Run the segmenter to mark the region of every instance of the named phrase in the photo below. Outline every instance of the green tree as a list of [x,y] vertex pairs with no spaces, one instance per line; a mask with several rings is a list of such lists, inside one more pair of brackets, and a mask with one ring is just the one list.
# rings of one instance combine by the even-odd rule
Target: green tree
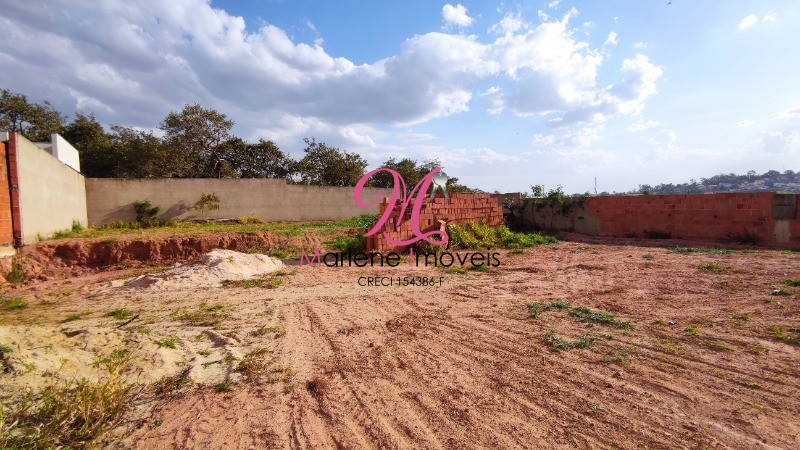
[[226,115],[212,109],[206,109],[197,103],[183,107],[182,111],[169,113],[162,123],[160,128],[165,132],[165,142],[176,151],[184,170],[181,176],[192,177],[208,177],[219,178],[223,176],[225,168],[225,161],[223,157],[224,144],[231,138],[230,131],[234,124]]
[[364,174],[368,163],[360,155],[329,146],[323,142],[319,143],[312,137],[303,140],[307,145],[304,158],[296,163],[293,171],[299,175],[299,184],[331,186],[354,186]]
[[3,89],[0,93],[0,129],[20,133],[33,142],[49,142],[51,134],[60,132],[66,117],[59,112],[47,101],[41,104],[29,102],[25,95],[13,93],[7,89]]
[[221,157],[224,161],[224,172],[234,177],[247,178],[284,178],[288,176],[294,163],[290,157],[278,148],[274,142],[261,139],[256,143],[247,143],[240,138],[234,137],[225,143],[220,150]]
[[166,145],[164,141],[151,132],[139,130],[128,127],[112,126],[111,142],[106,151],[102,153],[102,166],[106,172],[101,176],[117,178],[166,178],[191,176],[186,172],[179,154],[174,148]]
[[111,137],[96,120],[94,116],[90,114],[77,113],[75,119],[62,130],[61,135],[80,152],[81,170],[88,177],[105,177],[112,171],[115,164],[114,158],[118,155],[108,155],[111,150]]

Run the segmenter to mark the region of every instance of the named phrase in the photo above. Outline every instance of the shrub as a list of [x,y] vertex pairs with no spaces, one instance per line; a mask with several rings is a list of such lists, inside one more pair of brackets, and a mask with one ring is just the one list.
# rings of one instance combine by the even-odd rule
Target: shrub
[[23,257],[13,256],[11,260],[10,270],[5,276],[7,281],[13,284],[21,283],[29,279],[25,269],[25,262]]
[[204,216],[209,212],[213,210],[218,210],[220,207],[220,198],[213,193],[209,194],[202,193],[199,199],[194,203],[193,209],[200,211],[201,215]]
[[257,216],[252,215],[250,216],[245,216],[239,217],[237,218],[237,222],[241,224],[263,224],[264,222],[261,218]]
[[514,232],[503,226],[495,227],[480,223],[471,222],[460,225],[449,225],[447,229],[450,249],[479,249],[502,248],[518,249],[531,247],[537,245],[548,244],[557,242],[556,238],[533,233],[526,233]]
[[341,252],[356,251],[366,249],[366,238],[362,235],[340,235],[331,240],[326,242],[326,245]]
[[133,205],[136,215],[136,221],[141,224],[150,225],[155,221],[155,216],[160,212],[160,207],[156,206],[153,206],[149,200],[135,201]]

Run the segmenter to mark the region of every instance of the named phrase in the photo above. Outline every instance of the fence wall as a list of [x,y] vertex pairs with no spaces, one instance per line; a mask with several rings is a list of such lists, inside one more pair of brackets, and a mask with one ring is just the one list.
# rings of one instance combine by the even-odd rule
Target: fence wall
[[[11,184],[16,186],[16,191],[12,189],[12,210],[18,210],[20,236],[15,236],[24,245],[37,242],[40,237],[48,237],[57,231],[69,229],[74,220],[86,227],[87,221],[87,210],[84,177],[78,172],[46,151],[17,133],[8,133],[9,159]],[[13,205],[15,196],[19,207]]]
[[[89,224],[96,225],[121,220],[128,221],[136,219],[132,203],[148,199],[153,205],[161,208],[159,218],[182,220],[204,218],[234,218],[244,216],[256,216],[267,221],[336,220],[377,213],[379,205],[368,208],[359,208],[353,200],[353,187],[332,187],[289,185],[282,179],[111,179],[89,178],[86,182]],[[193,207],[203,194],[214,194],[220,199],[219,209],[203,214]],[[377,195],[378,189],[365,188],[363,194],[365,199],[370,199]]]
[[534,227],[573,231],[584,234],[623,237],[647,237],[647,231],[668,234],[673,238],[687,238],[714,241],[739,239],[749,235],[756,238],[762,245],[795,246],[800,245],[800,207],[796,194],[777,194],[773,192],[727,193],[714,194],[607,196],[589,197],[583,205],[575,205],[567,211],[560,207],[528,205],[522,216],[523,224]]

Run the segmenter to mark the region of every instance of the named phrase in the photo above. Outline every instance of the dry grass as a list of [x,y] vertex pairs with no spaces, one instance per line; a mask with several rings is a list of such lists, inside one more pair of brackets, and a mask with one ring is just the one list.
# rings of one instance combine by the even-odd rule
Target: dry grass
[[127,363],[129,356],[128,350],[115,350],[110,355],[99,358],[95,364],[102,373],[97,382],[81,379],[61,382],[40,393],[26,392],[18,405],[7,411],[0,410],[0,448],[27,449],[52,448],[89,448],[94,446],[103,433],[114,427],[119,420],[131,397],[131,387],[126,384],[119,375],[120,369]]

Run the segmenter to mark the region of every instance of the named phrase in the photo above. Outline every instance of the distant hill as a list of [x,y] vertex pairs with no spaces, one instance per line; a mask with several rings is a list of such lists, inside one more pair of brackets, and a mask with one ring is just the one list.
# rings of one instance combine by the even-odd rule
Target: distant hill
[[746,175],[726,174],[721,174],[708,178],[702,178],[699,182],[693,179],[686,183],[677,184],[639,185],[638,189],[626,193],[633,194],[645,193],[654,194],[670,194],[703,193],[774,191],[793,193],[800,193],[800,171],[787,170],[782,173],[774,170],[759,175],[754,171],[749,171]]

